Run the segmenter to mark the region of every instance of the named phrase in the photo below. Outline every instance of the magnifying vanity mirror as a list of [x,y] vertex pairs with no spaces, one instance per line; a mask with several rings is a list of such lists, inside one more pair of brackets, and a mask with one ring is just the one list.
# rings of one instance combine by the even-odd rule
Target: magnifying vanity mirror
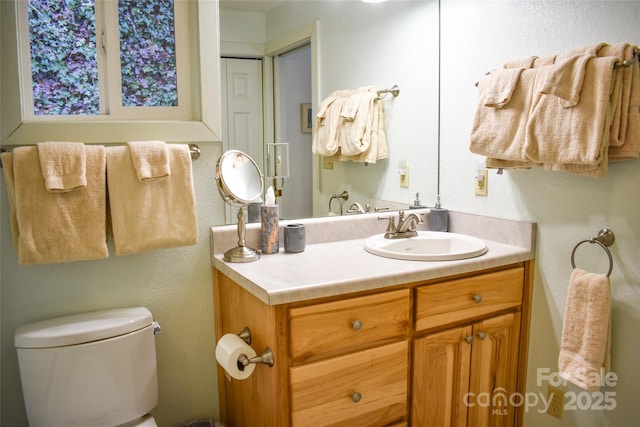
[[216,165],[216,180],[218,191],[225,202],[231,206],[238,208],[237,220],[238,242],[237,246],[225,252],[224,259],[230,262],[249,262],[258,260],[260,256],[258,251],[246,246],[245,240],[246,230],[244,207],[261,198],[264,186],[263,175],[255,161],[247,154],[238,150],[229,150],[222,154]]

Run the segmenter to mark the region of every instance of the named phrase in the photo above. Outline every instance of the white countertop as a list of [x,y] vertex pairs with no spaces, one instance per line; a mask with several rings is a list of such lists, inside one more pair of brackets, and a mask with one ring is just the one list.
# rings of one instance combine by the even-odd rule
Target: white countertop
[[[315,233],[331,234],[331,220],[307,220],[307,243],[304,253],[285,253],[281,247],[279,254],[262,255],[258,261],[246,263],[231,263],[223,260],[224,248],[229,249],[234,246],[227,244],[222,246],[214,244],[215,239],[226,242],[233,238],[235,227],[231,226],[212,228],[212,265],[269,306],[367,290],[383,288],[401,284],[438,278],[512,264],[533,259],[535,246],[535,224],[490,218],[452,212],[450,218],[450,231],[464,232],[466,228],[474,230],[471,234],[487,240],[488,252],[478,257],[452,261],[409,261],[385,258],[368,253],[364,248],[365,236],[375,234],[362,228],[363,218],[354,218],[353,221],[360,221],[358,233],[365,235],[355,238],[322,242]],[[255,241],[257,231],[255,224],[248,224],[247,245],[256,248]],[[488,228],[497,240],[515,240],[507,243],[486,239]],[[383,231],[375,218],[371,218],[372,227],[378,232]],[[462,220],[474,220],[472,225]]]

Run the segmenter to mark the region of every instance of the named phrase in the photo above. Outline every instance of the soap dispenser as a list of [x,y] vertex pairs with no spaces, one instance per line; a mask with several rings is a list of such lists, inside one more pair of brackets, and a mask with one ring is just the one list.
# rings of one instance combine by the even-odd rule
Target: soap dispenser
[[428,217],[428,221],[429,229],[433,231],[448,232],[448,216],[449,212],[447,209],[441,208],[440,196],[438,194],[435,207],[431,208]]

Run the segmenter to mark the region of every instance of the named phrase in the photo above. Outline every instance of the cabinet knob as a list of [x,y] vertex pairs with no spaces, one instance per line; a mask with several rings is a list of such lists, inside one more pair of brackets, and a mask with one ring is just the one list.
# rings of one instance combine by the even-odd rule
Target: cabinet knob
[[477,333],[477,335],[480,340],[484,340],[486,337],[486,332],[482,331],[481,331]]
[[352,392],[351,398],[354,403],[358,403],[361,399],[362,397],[360,393],[358,392],[354,392],[353,394]]
[[482,300],[483,298],[481,294],[474,294],[472,297],[475,303],[479,304]]
[[467,336],[464,337],[466,338],[464,338],[467,343],[470,344],[473,342],[473,336],[471,335]]
[[353,322],[352,320],[352,328],[356,331],[358,331],[362,329],[363,325],[362,321],[358,320],[354,320]]

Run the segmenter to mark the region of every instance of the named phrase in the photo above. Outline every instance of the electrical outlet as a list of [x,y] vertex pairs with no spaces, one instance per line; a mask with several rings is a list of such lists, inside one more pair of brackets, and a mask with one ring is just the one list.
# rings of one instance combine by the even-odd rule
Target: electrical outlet
[[481,172],[482,179],[478,179],[478,176],[474,177],[475,187],[475,196],[487,196],[488,192],[488,171],[485,167]]
[[404,168],[404,174],[400,174],[400,187],[404,188],[408,188],[409,186],[409,165],[405,165]]
[[548,393],[547,397],[548,401],[548,406],[547,413],[561,420],[563,416],[564,400],[564,391],[558,387],[548,386]]

